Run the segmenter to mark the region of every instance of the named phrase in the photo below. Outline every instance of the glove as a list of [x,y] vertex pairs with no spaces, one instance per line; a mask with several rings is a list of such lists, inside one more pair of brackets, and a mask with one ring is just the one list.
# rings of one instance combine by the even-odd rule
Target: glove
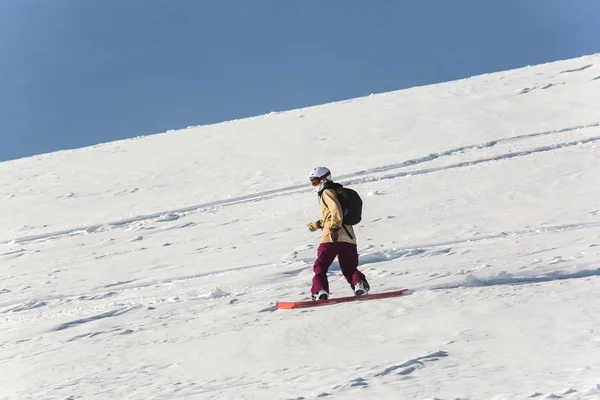
[[317,230],[317,229],[321,229],[323,228],[322,221],[318,220],[320,221],[312,222],[310,222],[307,226],[310,232],[313,232]]
[[339,228],[337,229],[333,229],[333,228],[329,230],[329,233],[331,241],[335,243],[338,239],[338,232]]

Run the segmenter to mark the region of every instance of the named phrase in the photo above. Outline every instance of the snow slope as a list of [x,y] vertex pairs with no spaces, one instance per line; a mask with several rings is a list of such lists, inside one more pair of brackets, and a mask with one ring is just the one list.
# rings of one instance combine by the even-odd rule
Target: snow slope
[[[518,399],[533,398],[600,399],[600,142],[600,54],[574,59],[286,112],[0,163],[0,399],[360,399],[370,395],[380,399]],[[275,300],[307,299],[319,235],[309,233],[304,224],[318,218],[318,206],[306,175],[319,164],[331,168],[335,179],[360,191],[365,201],[364,220],[357,228],[361,263],[374,291],[410,287],[410,296],[302,310],[275,310]],[[334,297],[352,294],[335,263],[329,277]]]

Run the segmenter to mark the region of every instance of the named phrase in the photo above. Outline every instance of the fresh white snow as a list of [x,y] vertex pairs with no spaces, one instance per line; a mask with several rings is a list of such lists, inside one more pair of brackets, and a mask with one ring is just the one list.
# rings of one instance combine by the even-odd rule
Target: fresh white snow
[[[596,55],[324,105],[10,161],[0,166],[0,399],[365,399],[525,399],[529,398],[600,399],[600,55]],[[307,232],[306,223],[318,219],[318,203],[307,178],[313,166],[329,166],[336,181],[352,186],[365,200],[363,221],[357,228],[361,266],[375,292],[409,287],[410,296],[300,310],[275,310],[276,300],[307,300],[319,234]],[[335,263],[329,275],[334,297],[352,294]]]

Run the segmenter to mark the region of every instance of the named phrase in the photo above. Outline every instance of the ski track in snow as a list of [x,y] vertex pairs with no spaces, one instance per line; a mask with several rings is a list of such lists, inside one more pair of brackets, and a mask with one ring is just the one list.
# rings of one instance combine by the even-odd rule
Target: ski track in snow
[[[426,174],[491,162],[505,160],[595,142],[600,140],[600,136],[591,137],[579,140],[561,143],[557,143],[528,150],[509,153],[438,167],[368,177],[364,175],[376,174],[426,163],[438,159],[452,156],[470,150],[479,150],[489,148],[505,143],[512,143],[529,139],[592,128],[600,127],[600,122],[581,125],[494,140],[479,144],[463,146],[439,153],[434,153],[427,156],[398,163],[356,172],[356,173],[340,176],[339,181],[345,185],[353,185],[376,181]],[[166,211],[133,217],[117,221],[36,235],[22,237],[0,242],[0,244],[22,244],[42,240],[53,239],[80,234],[90,234],[118,228],[125,228],[134,223],[145,222],[171,222],[193,213],[208,211],[224,207],[269,199],[273,197],[308,192],[313,189],[307,189],[305,185],[296,185],[283,188],[266,191],[225,200],[219,200],[207,203]],[[197,224],[190,222],[169,229],[183,228]],[[22,254],[14,253],[17,257]]]
[[579,72],[587,69],[593,67],[593,64],[588,64],[578,68],[566,70],[560,72],[561,74],[568,73]]
[[[189,275],[146,281],[135,284],[130,284],[138,280],[133,280],[109,284],[95,289],[84,294],[70,294],[46,296],[39,298],[44,301],[34,300],[37,308],[48,304],[48,302],[55,301],[69,302],[75,300],[97,300],[109,298],[128,291],[139,290],[172,284],[179,282],[192,280],[207,277],[214,277],[247,270],[251,270],[275,265],[269,264],[254,265],[235,267],[221,270]],[[13,300],[8,304],[4,303],[0,303],[0,307],[6,307],[0,314],[15,311],[19,311],[27,309],[25,305],[33,300]],[[112,289],[107,292],[108,287]]]
[[526,235],[531,234],[538,234],[544,232],[553,232],[560,231],[584,229],[600,227],[600,222],[592,222],[588,223],[583,223],[563,224],[559,225],[525,229],[516,231],[501,232],[494,234],[476,236],[465,238],[459,238],[446,241],[420,244],[420,245],[397,249],[399,253],[421,249],[434,248],[466,243],[472,243],[502,238],[506,238]]
[[407,375],[413,372],[417,369],[424,367],[425,363],[439,360],[441,358],[447,357],[448,353],[444,351],[438,351],[433,353],[423,356],[412,359],[400,364],[389,367],[378,373],[374,374],[374,377],[382,377],[390,374],[401,375]]
[[345,182],[347,184],[359,184],[369,182],[400,178],[407,176],[414,176],[421,175],[453,169],[476,165],[496,161],[501,161],[531,155],[537,153],[547,152],[568,147],[576,146],[595,142],[600,140],[600,136],[584,139],[575,141],[544,146],[529,150],[499,155],[476,160],[467,161],[445,166],[410,171],[384,175],[375,177]]
[[7,308],[7,309],[0,311],[0,313],[17,312],[19,312],[29,310],[47,305],[46,301],[41,301],[41,302],[34,299],[32,299],[21,303]]
[[560,270],[549,272],[538,276],[529,274],[527,275],[519,275],[507,273],[501,273],[496,276],[478,277],[469,274],[465,279],[457,283],[442,284],[429,287],[424,290],[436,290],[453,289],[473,287],[484,287],[506,285],[515,285],[534,284],[572,279],[579,279],[600,276],[600,268],[595,269],[579,270],[572,272],[567,272]]
[[[351,175],[342,176],[341,179],[353,178],[357,175],[362,175],[385,172],[388,172],[392,170],[420,164],[432,161],[436,159],[452,156],[470,150],[479,150],[491,148],[500,144],[513,143],[534,138],[553,135],[596,127],[600,127],[600,122],[546,131],[535,133],[527,134],[489,141],[482,144],[463,146],[439,153],[434,153],[427,156],[415,159],[409,160],[403,162],[361,171]],[[358,183],[362,183],[360,180]]]
[[107,318],[121,315],[132,310],[132,308],[122,308],[99,314],[89,317],[75,320],[64,323],[52,329],[51,331],[59,331],[63,330],[79,325],[98,320]]

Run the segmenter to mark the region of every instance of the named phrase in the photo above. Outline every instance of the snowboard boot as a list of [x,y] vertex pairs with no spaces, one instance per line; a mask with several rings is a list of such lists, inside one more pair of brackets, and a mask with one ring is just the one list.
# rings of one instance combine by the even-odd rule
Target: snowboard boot
[[355,285],[354,292],[356,296],[359,296],[367,294],[368,294],[369,290],[370,289],[368,285],[363,282],[359,282]]
[[324,290],[320,290],[317,294],[313,294],[312,296],[312,300],[327,300],[329,296],[328,292]]

